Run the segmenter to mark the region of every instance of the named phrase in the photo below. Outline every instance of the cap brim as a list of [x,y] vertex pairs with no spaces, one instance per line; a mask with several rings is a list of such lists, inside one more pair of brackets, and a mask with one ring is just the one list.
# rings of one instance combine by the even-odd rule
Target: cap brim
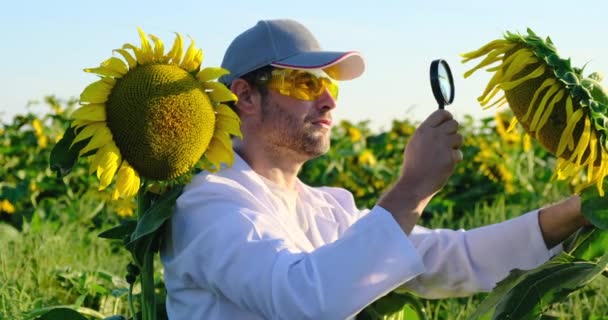
[[304,70],[311,69],[322,69],[332,78],[336,80],[350,80],[358,77],[365,71],[365,63],[363,58],[357,51],[345,52],[332,52],[317,51],[302,53],[283,59],[271,63],[272,67],[287,68]]

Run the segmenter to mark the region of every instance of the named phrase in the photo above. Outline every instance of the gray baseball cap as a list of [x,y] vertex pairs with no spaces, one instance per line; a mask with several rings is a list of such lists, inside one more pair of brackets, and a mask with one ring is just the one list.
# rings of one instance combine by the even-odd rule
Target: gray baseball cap
[[302,69],[322,69],[331,77],[336,80],[349,80],[359,77],[365,69],[365,64],[362,56],[356,51],[339,52],[323,51],[312,33],[304,25],[292,20],[285,19],[281,20],[261,20],[253,27],[247,30],[235,38],[226,51],[221,66],[230,71],[230,74],[220,77],[220,81],[227,84],[249,72],[268,65],[281,68]]

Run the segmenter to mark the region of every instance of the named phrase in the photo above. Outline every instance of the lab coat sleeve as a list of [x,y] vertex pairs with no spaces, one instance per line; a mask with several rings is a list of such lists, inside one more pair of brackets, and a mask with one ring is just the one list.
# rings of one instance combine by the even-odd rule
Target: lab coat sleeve
[[427,271],[406,283],[404,287],[413,291],[427,298],[440,298],[454,296],[463,296],[482,291],[489,291],[513,269],[532,269],[543,263],[563,249],[561,245],[548,250],[543,240],[538,221],[538,211],[536,210],[519,217],[495,224],[469,230],[456,230],[436,229],[432,230],[417,226],[410,235],[411,240],[422,257]]
[[387,211],[380,207],[376,207],[354,224],[336,241],[309,252],[302,252],[278,226],[281,222],[269,215],[226,201],[208,201],[202,204],[181,206],[180,213],[172,219],[172,230],[174,242],[180,248],[168,267],[175,271],[178,276],[206,289],[225,296],[239,306],[269,319],[343,319],[354,315],[368,304],[424,271],[422,261],[415,248]]

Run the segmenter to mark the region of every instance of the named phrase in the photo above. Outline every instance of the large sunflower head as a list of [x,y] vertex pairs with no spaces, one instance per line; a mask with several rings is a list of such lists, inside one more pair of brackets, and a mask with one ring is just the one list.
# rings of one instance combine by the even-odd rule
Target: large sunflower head
[[[550,38],[544,40],[529,29],[526,35],[507,32],[503,39],[494,40],[475,51],[463,54],[463,63],[484,56],[483,60],[465,74],[465,78],[481,68],[487,67],[487,71],[493,72],[493,76],[478,100],[483,107],[501,106],[508,103],[515,116],[514,120],[520,123],[526,132],[536,139],[548,150],[558,157],[557,170],[557,178],[570,180],[575,186],[577,192],[588,186],[595,184],[603,196],[602,182],[608,171],[608,96],[600,84],[601,78],[596,72],[584,78],[582,69],[572,67],[569,59],[560,58],[555,47]],[[505,93],[500,98],[495,97],[501,92]]]
[[234,157],[230,135],[241,136],[239,118],[224,102],[236,100],[236,96],[221,83],[212,81],[229,72],[221,68],[201,68],[203,53],[201,49],[196,49],[193,41],[184,53],[183,38],[178,33],[171,49],[166,54],[163,43],[157,36],[149,35],[138,29],[142,47],[126,44],[120,49],[113,50],[123,58],[113,57],[106,60],[97,68],[89,68],[84,71],[99,75],[101,79],[87,86],[80,96],[81,107],[72,114],[72,125],[77,133],[72,145],[88,138],[88,143],[80,151],[80,155],[92,155],[90,171],[95,172],[100,180],[100,190],[108,187],[117,174],[116,187],[113,194],[114,198],[134,196],[140,187],[140,177],[155,180],[166,180],[175,178],[189,171],[203,156],[205,169],[218,170],[221,162],[231,164]]

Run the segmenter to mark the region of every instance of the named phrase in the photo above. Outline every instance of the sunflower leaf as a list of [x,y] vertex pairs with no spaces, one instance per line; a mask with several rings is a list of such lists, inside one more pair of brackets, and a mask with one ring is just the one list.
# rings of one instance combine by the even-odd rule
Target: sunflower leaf
[[77,160],[80,150],[88,144],[90,138],[85,139],[76,143],[70,148],[76,135],[73,127],[69,127],[65,132],[62,138],[51,151],[50,160],[50,166],[51,170],[56,171],[58,178],[60,178],[68,174],[73,168]]
[[592,226],[588,226],[581,230],[582,239],[578,241],[578,244],[571,253],[575,257],[589,261],[594,261],[602,257],[605,253],[608,246],[608,231],[604,230],[598,229]]
[[513,272],[504,280],[498,283],[494,290],[482,303],[477,310],[468,320],[485,319],[493,313],[492,319],[531,319],[539,316],[547,306],[562,300],[570,293],[579,289],[588,283],[603,271],[608,261],[608,255],[604,254],[600,260],[596,263],[580,260],[566,253],[562,253],[546,263],[534,269],[526,271],[517,270]]
[[34,318],[42,320],[86,320],[87,318],[75,310],[74,306],[66,305],[62,305],[58,306],[55,306],[36,309],[31,311],[27,314],[26,318],[30,319]]
[[171,190],[164,194],[157,200],[147,209],[139,220],[135,229],[131,235],[131,241],[127,244],[127,248],[139,259],[143,257],[146,250],[148,250],[148,243],[152,241],[153,242],[155,237],[154,233],[161,228],[165,221],[169,219],[173,212],[173,207],[177,198],[181,193],[184,185],[178,185]]
[[136,225],[136,220],[129,220],[124,222],[119,225],[113,227],[100,233],[98,236],[102,238],[110,239],[123,240],[126,236],[130,236],[135,229]]
[[581,209],[583,214],[592,224],[598,228],[603,229],[608,229],[608,198],[602,196],[598,194],[598,188],[588,188],[581,193]]

